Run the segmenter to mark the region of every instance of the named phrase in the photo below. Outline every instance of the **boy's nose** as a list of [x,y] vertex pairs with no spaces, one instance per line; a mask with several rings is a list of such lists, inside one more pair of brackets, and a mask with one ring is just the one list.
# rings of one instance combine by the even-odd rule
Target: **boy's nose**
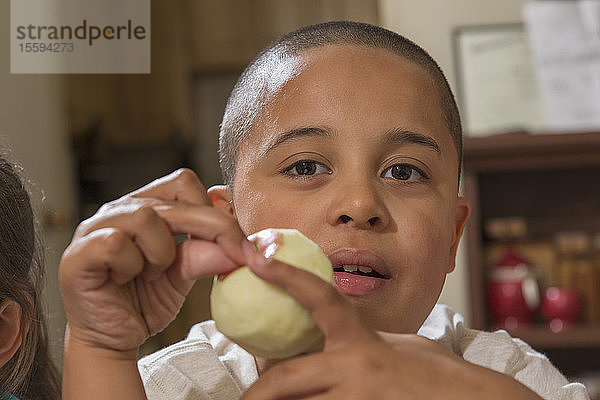
[[360,229],[372,229],[381,230],[389,223],[389,215],[385,206],[378,193],[367,187],[358,187],[354,186],[339,187],[335,189],[334,200],[331,205],[328,215],[328,222],[333,225],[348,225]]

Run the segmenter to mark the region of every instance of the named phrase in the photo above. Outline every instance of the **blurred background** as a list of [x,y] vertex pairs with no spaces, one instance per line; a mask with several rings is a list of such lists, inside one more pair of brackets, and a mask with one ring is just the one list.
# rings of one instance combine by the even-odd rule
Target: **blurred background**
[[[151,75],[114,74],[32,75],[10,74],[10,1],[0,0],[0,110],[0,136],[36,186],[36,200],[46,239],[48,279],[47,294],[53,350],[59,362],[65,321],[57,281],[58,261],[78,222],[94,213],[99,206],[181,166],[194,169],[207,187],[221,181],[217,158],[217,132],[226,100],[240,72],[261,48],[280,35],[307,24],[342,19],[370,22],[400,33],[420,44],[438,61],[458,96],[465,125],[465,167],[463,189],[474,205],[474,212],[461,247],[456,270],[450,275],[440,301],[452,305],[477,329],[505,328],[548,354],[564,372],[586,382],[592,393],[597,393],[600,349],[600,129],[596,118],[600,112],[594,96],[600,81],[600,69],[593,60],[600,60],[600,10],[596,2],[562,2],[570,11],[541,9],[540,4],[552,2],[472,0],[439,1],[429,0],[248,0],[243,2],[216,0],[151,1]],[[182,339],[193,323],[209,318],[207,295],[211,280],[200,280],[175,323],[144,346],[145,353]],[[565,76],[587,77],[586,73],[558,70],[548,53],[546,31],[575,42],[591,44],[580,53],[583,64],[569,66],[589,74],[589,84],[560,79]],[[572,30],[590,28],[591,36],[585,40]],[[568,97],[583,92],[572,87],[589,88],[587,98]],[[552,19],[558,12],[563,24]]]

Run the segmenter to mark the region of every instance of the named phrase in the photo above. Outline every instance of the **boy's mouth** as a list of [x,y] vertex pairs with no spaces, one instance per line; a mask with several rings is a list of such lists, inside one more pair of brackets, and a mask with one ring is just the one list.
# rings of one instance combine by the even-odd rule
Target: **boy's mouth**
[[334,268],[334,272],[344,272],[356,275],[363,276],[367,276],[377,278],[385,279],[385,277],[374,270],[371,267],[359,265],[342,265]]
[[343,248],[337,250],[329,256],[334,270],[334,277],[337,288],[344,294],[355,296],[364,296],[372,293],[383,287],[390,278],[389,270],[384,260],[371,251],[367,250],[350,248]]

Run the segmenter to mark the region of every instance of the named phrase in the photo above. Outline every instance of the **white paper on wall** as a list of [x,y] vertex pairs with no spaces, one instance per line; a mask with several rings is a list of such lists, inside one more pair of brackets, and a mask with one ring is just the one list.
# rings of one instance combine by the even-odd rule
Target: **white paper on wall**
[[536,75],[527,36],[522,26],[507,26],[500,25],[478,29],[462,28],[457,40],[457,54],[460,58],[461,108],[466,133],[470,136],[483,136],[507,132],[522,131],[541,131],[546,129],[547,124],[542,101],[536,79]]
[[555,0],[526,3],[523,13],[538,73],[539,84],[549,120],[550,128],[555,131],[575,131],[600,130],[600,0],[559,1]]

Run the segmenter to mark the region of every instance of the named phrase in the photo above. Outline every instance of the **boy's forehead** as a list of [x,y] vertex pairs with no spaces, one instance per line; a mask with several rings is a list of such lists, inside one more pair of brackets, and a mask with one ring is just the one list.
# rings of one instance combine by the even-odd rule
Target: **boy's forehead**
[[279,66],[270,70],[268,88],[270,102],[277,99],[281,90],[286,87],[296,88],[301,84],[305,90],[296,94],[305,94],[307,87],[317,88],[323,85],[331,85],[341,82],[351,85],[363,81],[390,81],[410,83],[410,86],[418,87],[421,93],[435,88],[433,81],[423,68],[413,62],[386,49],[346,44],[334,44],[312,48],[302,51],[298,55],[285,57],[279,61]]
[[300,53],[305,68],[315,68],[332,64],[348,67],[355,67],[360,66],[365,73],[381,71],[382,67],[389,71],[392,68],[399,68],[403,71],[426,75],[421,67],[407,59],[387,49],[376,47],[370,47],[362,45],[344,44],[331,44],[329,45],[321,46],[308,49]]
[[[443,141],[451,142],[440,104],[440,97],[433,81],[420,66],[388,50],[354,45],[328,45],[303,51],[297,56],[281,61],[285,65],[276,69],[266,102],[248,140],[261,147],[267,146],[274,133],[281,133],[282,129],[302,128],[309,125],[324,124],[323,119],[328,119],[327,112],[346,114],[350,117],[360,112],[373,122],[376,118],[383,123],[396,117],[395,126],[388,126],[384,130],[415,127],[402,124],[422,126],[422,130],[430,130],[432,135],[443,133]],[[437,129],[428,129],[435,125]],[[363,110],[369,107],[373,110]]]

